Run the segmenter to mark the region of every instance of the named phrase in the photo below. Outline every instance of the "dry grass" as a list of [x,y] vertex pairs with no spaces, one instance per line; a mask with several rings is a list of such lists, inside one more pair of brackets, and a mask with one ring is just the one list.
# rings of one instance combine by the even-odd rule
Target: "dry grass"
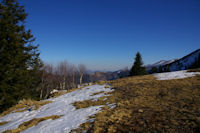
[[92,96],[97,95],[105,92],[103,91],[99,91],[101,92],[97,92],[90,95]]
[[18,126],[18,128],[11,130],[7,130],[2,133],[19,133],[33,126],[35,126],[39,123],[46,120],[50,119],[54,120],[59,118],[62,117],[57,115],[53,115],[51,116],[40,118],[35,118],[23,123]]
[[31,107],[31,110],[36,110],[42,106],[46,104],[51,103],[51,101],[37,101],[29,99],[28,100],[22,99],[24,100],[18,101],[20,102],[16,105],[12,107],[0,114],[0,117],[4,116],[13,112],[23,112],[27,110]]
[[105,96],[101,97],[96,100],[89,100],[81,101],[73,103],[73,104],[76,108],[77,109],[83,108],[87,108],[91,106],[92,106],[106,105],[106,103],[112,103],[114,100],[115,99],[111,97],[113,96]]
[[[105,107],[103,111],[95,115],[95,121],[89,124],[90,126],[82,124],[82,126],[79,131],[87,130],[87,132],[94,132],[98,133],[109,132],[178,132],[182,133],[189,132],[200,132],[200,76],[197,76],[183,79],[165,80],[160,81],[155,79],[152,75],[148,75],[146,76],[142,76],[125,78],[116,80],[110,82],[115,89],[112,96],[108,97],[107,102],[112,97],[112,102],[117,104],[116,108],[112,109]],[[94,103],[87,101],[87,106]]]
[[93,84],[103,85],[107,83],[107,81],[105,81],[101,80],[103,81],[98,81]]
[[110,88],[110,86],[108,85],[106,85],[105,88]]
[[3,121],[5,122],[0,122],[0,126],[4,125],[8,123],[8,121]]
[[[79,127],[79,128],[71,130],[70,133],[83,133],[84,130],[88,130],[89,129],[91,125],[90,122],[88,122],[81,124]],[[88,131],[88,132],[89,132],[90,131]]]
[[186,71],[188,72],[200,72],[200,68],[198,69],[192,69]]
[[75,91],[79,89],[82,89],[80,88],[73,88],[75,89],[71,89],[64,91],[59,91],[55,93],[54,93],[51,95],[49,96],[55,98],[68,93]]

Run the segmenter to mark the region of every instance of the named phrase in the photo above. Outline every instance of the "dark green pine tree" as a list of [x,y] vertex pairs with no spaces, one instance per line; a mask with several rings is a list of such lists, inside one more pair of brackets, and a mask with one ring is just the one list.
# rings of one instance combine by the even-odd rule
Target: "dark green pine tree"
[[143,67],[143,63],[141,55],[139,52],[137,52],[134,63],[132,67],[130,72],[130,76],[143,75],[147,74],[145,67]]
[[158,68],[156,67],[152,67],[152,68],[149,73],[151,74],[156,73],[158,72]]
[[37,87],[40,82],[39,74],[40,72],[39,70],[41,66],[41,62],[39,58],[38,46],[33,45],[33,41],[35,40],[32,35],[30,30],[25,30],[25,20],[27,16],[23,6],[20,6],[17,0],[2,0],[0,3],[0,112],[13,105],[17,103],[20,99],[27,98],[37,98],[39,93],[37,93]]

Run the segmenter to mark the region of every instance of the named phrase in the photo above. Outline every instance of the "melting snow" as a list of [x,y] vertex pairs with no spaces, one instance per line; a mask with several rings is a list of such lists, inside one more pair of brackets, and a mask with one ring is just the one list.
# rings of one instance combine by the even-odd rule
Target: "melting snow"
[[112,109],[116,107],[116,103],[112,103],[114,104],[108,104],[108,106]]
[[200,75],[200,72],[187,72],[187,70],[183,70],[185,71],[180,71],[170,72],[164,73],[154,74],[155,77],[159,80],[166,80],[177,79],[181,79],[194,76],[196,75]]
[[89,116],[93,115],[99,112],[103,106],[92,106],[87,108],[77,109],[71,104],[78,101],[82,101],[92,99],[97,99],[100,97],[105,96],[105,94],[101,93],[97,95],[92,95],[93,93],[102,92],[100,91],[108,92],[112,91],[111,88],[105,88],[105,85],[93,85],[66,94],[55,98],[47,99],[53,102],[43,106],[37,110],[21,112],[12,113],[0,118],[0,122],[6,121],[10,121],[6,125],[0,126],[0,132],[2,132],[6,130],[14,129],[24,122],[28,121],[34,118],[40,118],[48,116],[57,115],[63,115],[63,116],[57,119],[53,120],[51,119],[40,122],[38,125],[31,127],[24,131],[22,132],[27,133],[31,133],[35,132],[40,133],[57,133],[70,132],[71,130],[79,127],[79,125],[87,121]]

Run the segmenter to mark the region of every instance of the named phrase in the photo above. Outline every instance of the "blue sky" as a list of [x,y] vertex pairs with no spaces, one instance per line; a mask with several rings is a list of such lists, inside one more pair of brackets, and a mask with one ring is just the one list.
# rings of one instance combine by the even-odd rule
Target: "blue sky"
[[46,62],[55,63],[65,60],[76,65],[77,64],[84,63],[90,70],[116,70],[127,66],[131,66],[134,60],[135,55],[138,50],[141,53],[145,64],[153,63],[160,60],[167,60],[181,57],[199,48],[200,48],[200,0],[47,0],[22,0],[21,2],[25,7],[26,11],[29,15],[26,21],[27,28],[31,29],[33,34],[36,38],[36,43],[40,43],[41,59]]

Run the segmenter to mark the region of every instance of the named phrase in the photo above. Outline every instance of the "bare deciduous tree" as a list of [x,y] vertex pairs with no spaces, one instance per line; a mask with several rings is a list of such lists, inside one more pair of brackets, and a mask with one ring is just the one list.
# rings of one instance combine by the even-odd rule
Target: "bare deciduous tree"
[[60,79],[61,77],[60,82],[60,89],[64,90],[65,88],[66,90],[66,82],[68,74],[68,63],[65,61],[61,62],[60,62],[57,67],[58,74],[61,76]]
[[80,76],[80,82],[79,82],[81,86],[83,78],[83,77],[86,72],[86,68],[84,64],[80,64],[78,67]]
[[54,69],[52,65],[46,64],[45,64],[42,69],[42,73],[41,77],[42,75],[42,80],[40,92],[40,99],[44,99],[48,98],[50,91],[53,90],[56,85],[55,80],[56,82],[55,77],[53,73],[53,69]]
[[76,86],[80,83],[81,85],[83,81],[83,78],[86,74],[86,69],[85,65],[82,64],[78,66],[78,68],[75,66],[66,62],[67,61],[64,61],[59,63],[54,67],[53,65],[49,64],[45,64],[41,70],[42,82],[40,86],[40,99],[45,99],[49,97],[50,96],[50,92],[55,89],[60,90],[64,90],[73,88],[78,87]]

